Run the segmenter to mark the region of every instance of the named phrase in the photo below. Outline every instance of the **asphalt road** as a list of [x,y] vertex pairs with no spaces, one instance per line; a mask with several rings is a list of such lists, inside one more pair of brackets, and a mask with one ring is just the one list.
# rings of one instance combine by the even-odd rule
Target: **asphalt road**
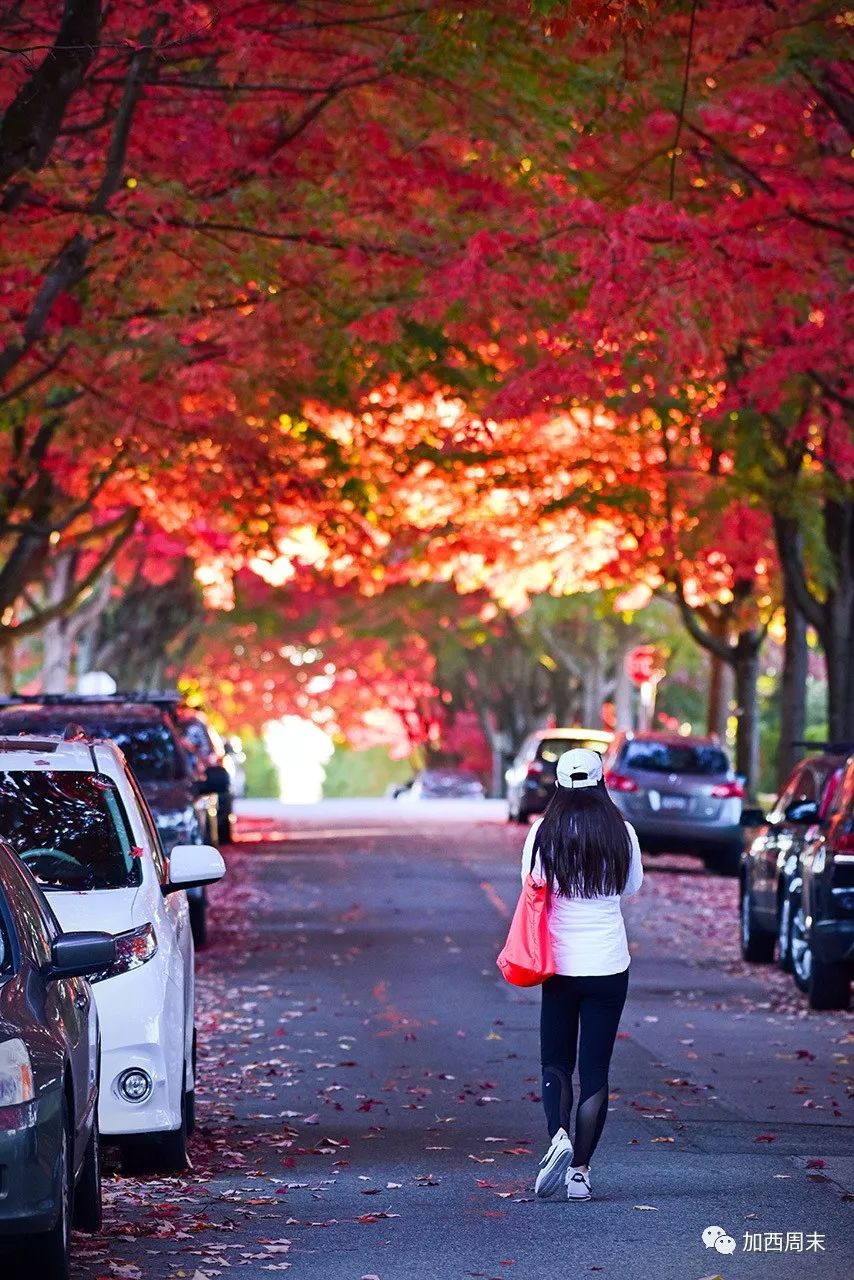
[[[737,959],[735,882],[708,877],[692,858],[651,859],[644,888],[626,909],[633,958],[629,998],[611,1070],[611,1113],[593,1165],[594,1200],[585,1204],[535,1201],[532,1176],[544,1142],[537,1044],[538,993],[507,987],[493,963],[517,892],[521,829],[507,826],[493,807],[447,813],[383,805],[302,810],[243,821],[243,840],[228,858],[229,876],[213,893],[212,943],[199,960],[200,1088],[192,1173],[181,1179],[128,1180],[108,1165],[106,1231],[97,1238],[75,1235],[75,1280],[198,1280],[289,1273],[310,1280],[542,1280],[591,1275],[623,1280],[851,1277],[854,1158],[845,1083],[854,1030],[849,1017],[809,1013],[785,976]],[[722,1226],[737,1243],[730,1256],[703,1245],[702,1231]]]

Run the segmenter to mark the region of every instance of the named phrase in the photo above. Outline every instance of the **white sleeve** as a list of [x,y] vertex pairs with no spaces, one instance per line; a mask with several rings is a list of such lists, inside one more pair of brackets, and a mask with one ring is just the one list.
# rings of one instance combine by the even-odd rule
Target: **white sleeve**
[[629,867],[626,884],[620,896],[627,897],[636,894],[641,887],[643,880],[643,871],[640,848],[637,835],[632,825],[627,822],[626,827],[629,834],[631,847]]
[[[521,879],[524,884],[531,867],[531,862],[536,834],[543,819],[538,819],[529,829],[523,848],[521,863]],[[539,854],[535,860],[534,869],[535,878],[542,878],[542,867]]]

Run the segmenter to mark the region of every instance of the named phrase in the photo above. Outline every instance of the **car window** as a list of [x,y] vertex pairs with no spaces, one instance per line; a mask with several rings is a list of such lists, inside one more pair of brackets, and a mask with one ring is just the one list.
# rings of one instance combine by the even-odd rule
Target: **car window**
[[185,777],[185,769],[181,755],[172,733],[166,723],[137,724],[116,722],[110,718],[101,723],[87,721],[85,726],[92,736],[111,739],[121,748],[132,771],[141,783],[151,783],[172,781]]
[[854,807],[854,760],[851,760],[836,790],[830,809],[830,814],[835,815]]
[[798,766],[793,772],[779,795],[775,808],[775,812],[782,816],[786,809],[793,801],[797,794],[803,772],[802,766]]
[[576,739],[558,738],[544,739],[540,741],[537,751],[537,758],[547,763],[556,763],[562,754],[572,749],[581,748],[595,751],[601,756],[606,746],[600,739],[593,739],[587,740],[582,737]]
[[93,773],[21,769],[16,771],[0,771],[0,837],[6,840],[41,886],[59,890],[105,889],[138,886],[142,880],[139,850],[134,846],[120,799],[112,782],[102,775]]
[[205,725],[200,720],[184,720],[178,722],[179,731],[189,742],[193,750],[204,758],[216,754],[214,745]]
[[156,827],[151,817],[150,811],[137,783],[132,774],[128,771],[127,778],[136,798],[140,816],[149,838],[149,843],[159,882],[165,883],[167,876],[167,862],[160,837]]
[[832,809],[836,797],[840,789],[840,785],[844,776],[844,766],[839,766],[828,774],[824,784],[819,809],[819,821],[824,821]]
[[647,772],[698,775],[712,775],[728,773],[729,768],[727,757],[721,749],[713,745],[671,743],[646,740],[638,741],[627,742],[621,766]]
[[12,910],[16,919],[21,946],[33,962],[39,966],[49,963],[52,957],[52,942],[60,933],[56,919],[45,900],[19,865],[10,857],[3,863],[8,895],[12,898]]
[[817,802],[818,798],[818,788],[816,774],[810,769],[805,769],[798,784],[798,790],[795,799],[799,802]]

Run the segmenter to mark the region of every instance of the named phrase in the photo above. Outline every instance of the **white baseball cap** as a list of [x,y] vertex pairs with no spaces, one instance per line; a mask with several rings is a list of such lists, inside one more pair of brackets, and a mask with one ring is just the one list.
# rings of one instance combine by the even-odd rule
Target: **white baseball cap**
[[597,752],[584,748],[574,748],[562,754],[558,760],[556,769],[557,781],[560,786],[573,789],[593,787],[603,778],[602,759]]

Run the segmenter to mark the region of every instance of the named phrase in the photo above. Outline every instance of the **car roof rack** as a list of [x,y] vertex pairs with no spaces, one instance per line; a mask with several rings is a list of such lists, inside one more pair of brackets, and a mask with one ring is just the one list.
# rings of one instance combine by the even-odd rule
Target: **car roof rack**
[[0,697],[0,707],[35,705],[57,706],[66,705],[120,705],[130,702],[174,706],[184,701],[184,695],[176,690],[164,690],[145,693],[133,691],[122,691],[106,694],[47,693],[41,694],[13,694]]

